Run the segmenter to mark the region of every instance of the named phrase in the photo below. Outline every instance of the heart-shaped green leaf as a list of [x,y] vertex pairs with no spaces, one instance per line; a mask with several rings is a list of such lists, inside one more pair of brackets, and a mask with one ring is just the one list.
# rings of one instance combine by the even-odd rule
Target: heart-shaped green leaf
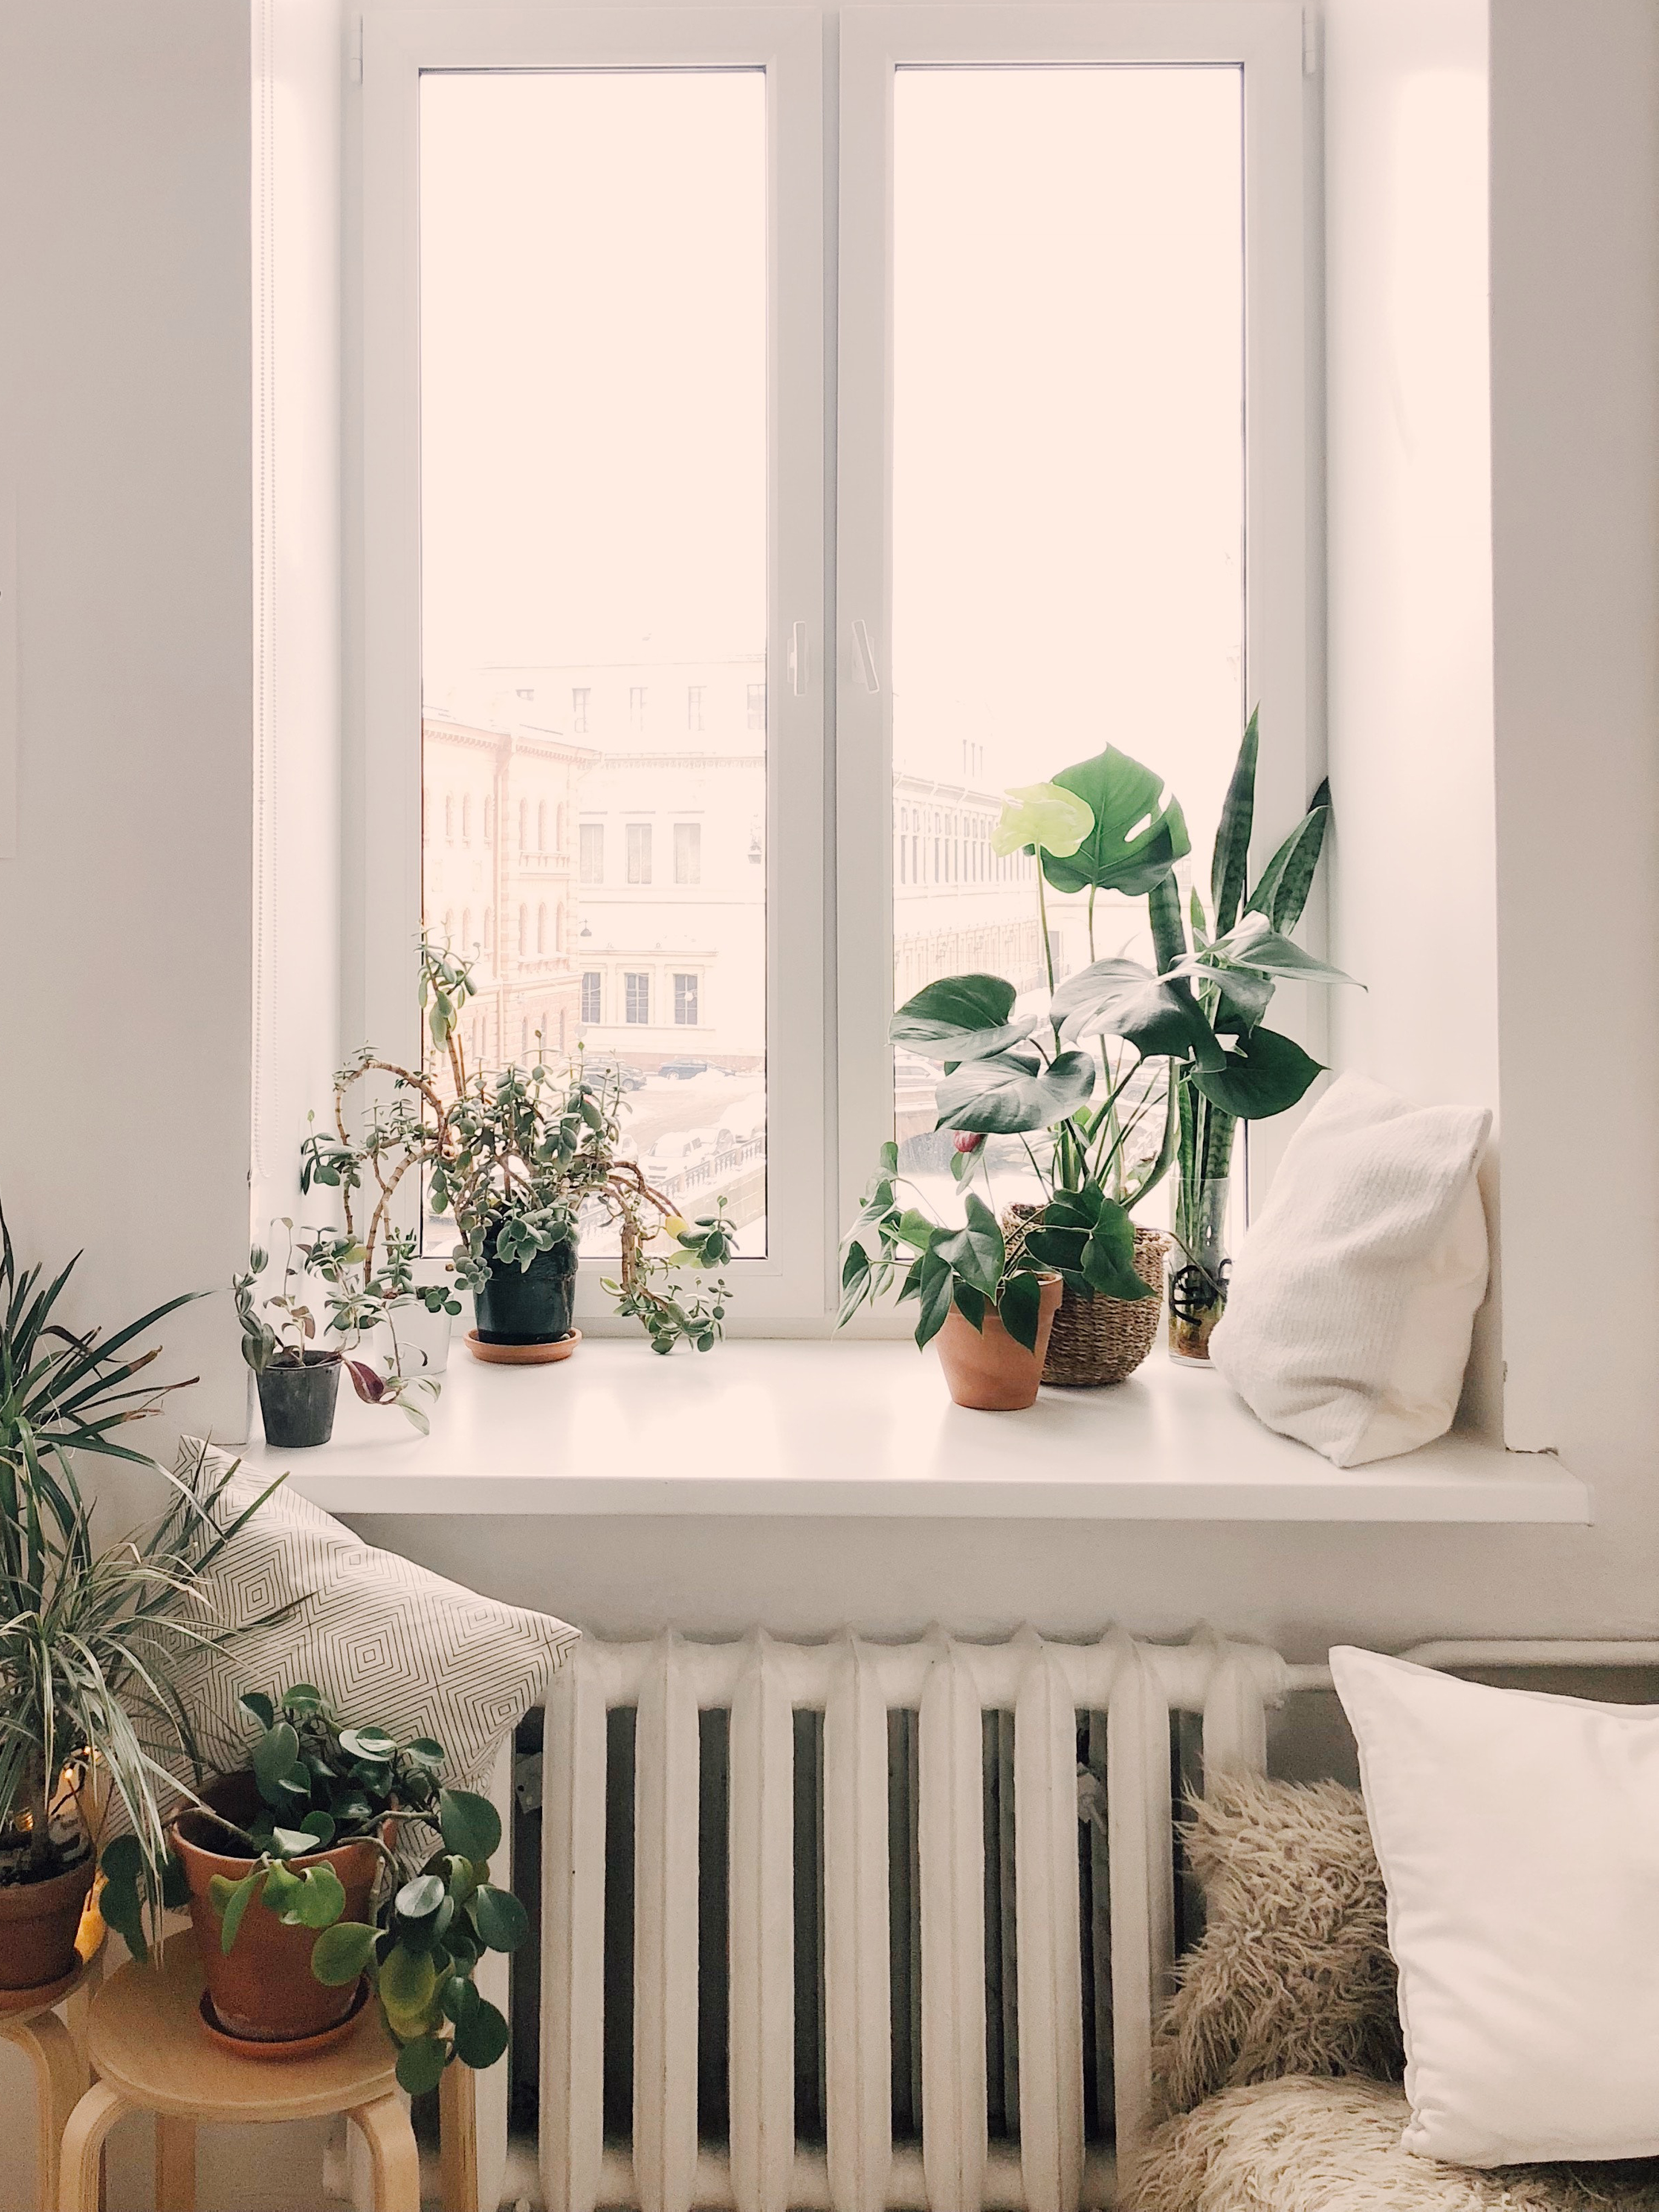
[[1010,1021],[1015,994],[1014,987],[999,975],[972,974],[943,978],[927,985],[896,1011],[890,1021],[889,1038],[932,1058],[957,1060],[983,1057],[1031,1034],[1039,1018]]
[[1321,1066],[1291,1039],[1258,1026],[1244,1034],[1226,1054],[1226,1066],[1220,1074],[1196,1073],[1191,1078],[1197,1089],[1213,1103],[1243,1120],[1267,1119],[1297,1103],[1322,1070]]
[[975,1194],[969,1194],[966,1201],[966,1224],[962,1229],[934,1237],[931,1249],[973,1288],[987,1297],[994,1297],[1006,1262],[1003,1235],[991,1211]]
[[944,1325],[951,1309],[954,1278],[948,1264],[930,1249],[919,1261],[915,1294],[919,1302],[919,1315],[915,1337],[919,1348],[924,1348]]
[[991,838],[993,852],[1002,857],[1031,846],[1060,857],[1074,854],[1094,825],[1094,814],[1087,800],[1057,781],[1011,788]]
[[312,1971],[315,1978],[325,1986],[340,1987],[355,1981],[367,1969],[374,1955],[377,1930],[373,1924],[339,1921],[320,1932],[312,1952]]
[[1010,1056],[969,1062],[944,1079],[936,1091],[937,1127],[1008,1134],[1048,1127],[1085,1104],[1095,1086],[1096,1063],[1092,1054],[1077,1050],[1062,1053],[1047,1067],[1034,1073],[1020,1060]]
[[500,1816],[489,1800],[471,1792],[446,1790],[439,1793],[439,1826],[446,1850],[475,1861],[488,1861],[500,1845],[501,1832]]
[[1089,832],[1070,857],[1045,853],[1042,864],[1046,879],[1060,891],[1074,891],[1091,888],[1118,890],[1132,898],[1144,895],[1169,874],[1175,863],[1190,850],[1190,841],[1179,803],[1165,791],[1162,776],[1109,746],[1097,757],[1060,771],[1054,781],[1087,803],[1095,818]]
[[997,1310],[1006,1331],[1029,1352],[1035,1352],[1040,1321],[1041,1290],[1038,1276],[1030,1273],[1016,1273],[1005,1282]]

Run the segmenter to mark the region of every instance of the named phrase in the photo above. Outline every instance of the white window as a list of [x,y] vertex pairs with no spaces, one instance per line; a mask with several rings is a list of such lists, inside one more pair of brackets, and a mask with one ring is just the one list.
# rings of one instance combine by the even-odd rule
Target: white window
[[545,954],[548,950],[548,909],[544,902],[538,907],[536,933],[536,951],[538,956]]
[[[1247,702],[1263,704],[1258,829],[1271,842],[1298,818],[1319,768],[1307,720],[1302,14],[1295,0],[1077,0],[1063,9],[952,1],[841,9],[836,95],[825,105],[823,17],[811,7],[552,8],[510,0],[367,12],[362,66],[365,562],[368,816],[368,1028],[389,1043],[413,1030],[405,947],[442,898],[441,848],[411,854],[422,695],[475,708],[427,724],[428,769],[476,773],[492,746],[498,792],[530,771],[625,829],[607,887],[602,821],[581,824],[566,940],[623,976],[611,1018],[648,1026],[658,968],[677,1024],[696,1028],[768,1149],[739,1266],[744,1315],[813,1319],[834,1304],[834,1243],[895,1123],[892,998],[960,963],[1034,979],[1042,962],[1031,864],[988,850],[1001,794],[1115,741],[1168,774],[1205,853]],[[698,970],[636,965],[661,945],[718,955],[723,985],[705,1018]],[[570,702],[568,723],[522,734],[502,684]],[[587,678],[600,669],[617,725],[637,742],[599,747]],[[714,821],[720,896],[674,904],[702,883],[701,822]],[[520,800],[518,850],[547,852],[550,823]],[[588,301],[580,347],[546,343],[573,298]],[[602,966],[580,971],[580,1021],[600,1022]],[[833,792],[825,780],[825,671],[837,703]],[[565,663],[549,665],[540,611],[557,605]],[[1049,917],[1067,958],[1088,957],[1074,915]],[[699,809],[653,856],[649,818]],[[836,423],[823,420],[824,361],[838,362]],[[499,868],[528,945],[515,861]],[[669,703],[646,758],[651,687]],[[549,532],[553,512],[580,513],[593,526]],[[830,568],[839,634],[821,635]],[[689,744],[672,729],[683,687]]]
[[548,806],[545,799],[538,803],[537,814],[537,850],[540,854],[547,852]]

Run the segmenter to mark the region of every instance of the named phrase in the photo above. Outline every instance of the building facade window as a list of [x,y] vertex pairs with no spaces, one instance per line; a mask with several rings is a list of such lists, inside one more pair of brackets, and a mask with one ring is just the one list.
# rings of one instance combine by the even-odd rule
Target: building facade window
[[548,814],[547,802],[543,800],[538,803],[537,810],[537,850],[538,854],[544,854],[549,850],[547,840]]
[[528,906],[521,902],[518,910],[518,951],[522,958],[528,951]]
[[572,688],[572,734],[586,734],[589,726],[590,687],[582,686]]
[[493,954],[495,948],[495,923],[493,908],[487,908],[484,911],[483,939],[485,954]]
[[678,1026],[696,1026],[699,1020],[699,977],[697,974],[676,972],[673,976],[674,1006],[674,1021]]
[[529,804],[527,799],[520,799],[519,805],[518,821],[518,846],[521,853],[528,851],[529,822]]
[[765,726],[766,700],[764,681],[750,682],[747,684],[746,704],[746,727],[751,731],[763,731]]
[[637,733],[644,732],[646,726],[647,702],[647,686],[641,685],[629,688],[629,731]]
[[652,881],[652,825],[648,823],[628,823],[626,830],[627,862],[627,881],[631,885],[649,885]]
[[696,885],[701,883],[701,824],[695,822],[678,822],[674,824],[674,879],[677,885]]
[[580,878],[583,884],[599,884],[604,881],[605,843],[605,825],[601,823],[583,823],[579,829]]
[[599,1024],[602,1018],[602,994],[601,976],[599,971],[588,970],[583,972],[580,980],[580,1018],[583,1024]]
[[547,952],[548,908],[544,902],[538,906],[537,918],[536,939],[536,950],[538,956],[544,955]]
[[463,842],[470,842],[471,836],[471,801],[470,796],[464,795],[461,803],[461,835]]
[[444,816],[445,835],[447,840],[453,840],[454,834],[454,801],[453,796],[446,795],[444,802]]
[[624,971],[624,1019],[626,1024],[635,1025],[647,1024],[651,1019],[650,1003],[650,975],[647,971]]
[[687,693],[687,729],[691,732],[702,732],[704,726],[703,716],[705,686],[702,684],[688,685]]

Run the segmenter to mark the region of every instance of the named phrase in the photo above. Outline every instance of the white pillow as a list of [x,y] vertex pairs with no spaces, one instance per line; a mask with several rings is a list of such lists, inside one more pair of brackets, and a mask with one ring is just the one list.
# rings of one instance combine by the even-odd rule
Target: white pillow
[[1483,1686],[1359,1650],[1339,1647],[1329,1655],[1336,1687],[1358,1741],[1365,1806],[1388,1895],[1389,1942],[1398,1969],[1411,2118],[1401,2139],[1407,2150],[1462,2165],[1646,2157],[1659,2154],[1659,1707],[1620,1705]]
[[[380,1725],[400,1737],[432,1736],[446,1747],[446,1783],[485,1790],[496,1747],[520,1717],[539,1700],[580,1632],[562,1620],[480,1595],[401,1557],[370,1547],[321,1509],[283,1486],[270,1496],[201,1579],[213,1631],[257,1620],[298,1598],[305,1601],[284,1620],[239,1637],[223,1650],[200,1650],[174,1668],[175,1684],[196,1725],[210,1771],[240,1764],[256,1729],[235,1702],[245,1689],[275,1694],[301,1680],[321,1688],[347,1723]],[[230,1455],[185,1439],[178,1471],[212,1492],[231,1463]],[[222,1528],[260,1494],[269,1479],[244,1469],[230,1478],[213,1510]]]
[[1267,1427],[1305,1443],[1340,1467],[1354,1466],[1412,1449],[1445,1432],[1454,1418],[1489,1267],[1486,1224],[1475,1176],[1492,1119],[1487,1109],[1454,1106],[1415,1107],[1366,1078],[1350,1074],[1337,1079],[1290,1140],[1265,1205],[1240,1243],[1224,1315],[1209,1340],[1212,1362]]

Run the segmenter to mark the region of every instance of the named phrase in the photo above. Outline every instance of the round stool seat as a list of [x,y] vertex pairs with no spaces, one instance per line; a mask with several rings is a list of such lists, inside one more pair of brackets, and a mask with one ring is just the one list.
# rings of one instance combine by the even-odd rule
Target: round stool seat
[[349,2037],[322,2051],[289,2058],[247,2057],[228,2051],[206,2033],[198,2007],[205,1982],[193,1935],[180,1933],[167,1937],[160,1965],[130,1962],[111,1976],[92,2000],[88,2032],[88,2055],[94,2072],[135,2106],[173,2117],[232,2122],[275,2122],[335,2114],[371,2103],[394,2090],[397,2054],[375,2003],[366,2004]]

